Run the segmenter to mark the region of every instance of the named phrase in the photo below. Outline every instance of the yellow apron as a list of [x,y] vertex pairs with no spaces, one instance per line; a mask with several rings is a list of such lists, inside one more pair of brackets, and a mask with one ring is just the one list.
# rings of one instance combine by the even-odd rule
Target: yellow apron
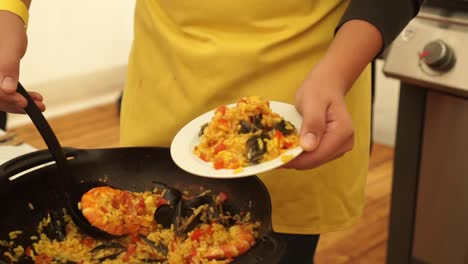
[[[297,0],[279,1],[259,0],[243,1],[221,0],[139,0],[136,5],[135,16],[134,40],[129,62],[127,82],[124,94],[121,121],[121,145],[126,146],[169,146],[177,131],[192,119],[220,105],[236,102],[241,96],[258,95],[274,100],[293,103],[295,91],[309,72],[323,55],[333,38],[335,27],[347,6],[349,1],[333,0]],[[347,96],[348,109],[352,114],[356,133],[354,149],[342,158],[314,170],[307,171],[279,170],[259,176],[268,188],[272,200],[274,229],[278,232],[315,234],[342,229],[354,223],[360,216],[364,203],[364,188],[367,174],[370,128],[370,71],[366,69]]]

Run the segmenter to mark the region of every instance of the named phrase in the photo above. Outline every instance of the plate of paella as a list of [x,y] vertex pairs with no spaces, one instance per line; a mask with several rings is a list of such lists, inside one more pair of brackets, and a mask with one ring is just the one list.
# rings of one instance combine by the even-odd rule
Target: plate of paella
[[175,136],[171,145],[171,155],[175,163],[184,170],[196,175],[213,178],[236,178],[256,175],[282,166],[296,157],[303,151],[299,143],[299,132],[302,122],[302,118],[293,105],[282,102],[271,101],[258,96],[241,97],[235,104],[223,105],[196,118],[184,126]]

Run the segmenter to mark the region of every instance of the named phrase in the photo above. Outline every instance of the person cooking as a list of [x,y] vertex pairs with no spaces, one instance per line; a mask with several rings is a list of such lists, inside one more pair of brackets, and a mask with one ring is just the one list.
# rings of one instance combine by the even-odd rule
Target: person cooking
[[[422,4],[422,0],[394,0],[390,1],[360,0],[300,0],[278,1],[256,0],[246,1],[206,0],[174,0],[168,1],[136,0],[133,44],[129,60],[127,80],[122,103],[121,126],[121,146],[169,146],[177,131],[192,119],[218,106],[235,102],[243,96],[256,95],[272,100],[293,103],[304,119],[300,129],[301,145],[305,151],[284,168],[258,175],[267,187],[271,196],[273,229],[287,240],[287,252],[281,263],[312,263],[320,234],[349,228],[358,221],[363,210],[369,151],[371,98],[369,64],[399,33],[416,14]],[[27,101],[16,92],[20,60],[26,52],[27,40],[26,29],[29,0],[0,0],[0,110],[17,113],[22,113]],[[45,110],[42,95],[31,92],[38,107]]]

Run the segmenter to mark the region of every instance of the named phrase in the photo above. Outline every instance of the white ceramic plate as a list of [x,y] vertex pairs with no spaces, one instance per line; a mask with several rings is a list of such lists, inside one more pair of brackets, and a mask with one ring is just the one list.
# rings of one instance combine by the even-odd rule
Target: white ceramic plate
[[[269,161],[239,169],[215,169],[212,162],[205,162],[193,153],[194,147],[199,144],[200,140],[198,134],[202,125],[211,121],[214,114],[214,109],[196,118],[184,126],[176,135],[172,142],[170,150],[172,158],[179,167],[188,172],[196,175],[213,178],[235,178],[251,176],[277,168],[285,164],[281,158],[283,155],[291,155],[285,157],[295,157],[303,151],[301,147],[294,148],[287,151],[277,158]],[[291,122],[299,130],[302,123],[302,118],[293,105],[274,101],[270,101],[270,106],[272,110],[282,116],[285,120]],[[230,108],[235,105],[229,105]]]

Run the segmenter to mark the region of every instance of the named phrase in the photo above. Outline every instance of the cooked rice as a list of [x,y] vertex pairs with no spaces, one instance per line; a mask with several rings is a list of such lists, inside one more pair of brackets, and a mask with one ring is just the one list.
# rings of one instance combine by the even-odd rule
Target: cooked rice
[[[269,101],[257,96],[240,98],[236,106],[231,108],[224,106],[217,108],[213,117],[210,122],[201,129],[200,143],[194,148],[193,153],[205,161],[212,162],[215,169],[236,169],[271,160],[279,156],[286,151],[297,146],[299,141],[297,130],[293,125],[278,114],[273,112],[269,105]],[[253,151],[252,145],[262,151]],[[264,150],[265,153],[258,154]],[[254,137],[253,142],[249,142]]]
[[[66,231],[66,238],[62,241],[51,239],[43,232],[46,227],[51,224],[50,214],[37,224],[38,236],[30,236],[31,242],[24,247],[15,243],[15,239],[23,233],[19,231],[10,232],[10,241],[0,241],[0,246],[8,249],[3,253],[4,257],[12,263],[19,263],[22,256],[28,256],[37,263],[78,263],[82,264],[107,263],[140,263],[144,260],[164,259],[160,263],[176,264],[185,263],[203,264],[208,263],[228,263],[232,261],[230,257],[221,260],[209,259],[203,256],[211,247],[219,247],[236,239],[229,234],[229,229],[218,223],[201,224],[192,231],[182,236],[177,236],[173,227],[169,229],[164,229],[160,226],[155,227],[145,238],[156,244],[160,243],[168,248],[167,256],[161,252],[159,252],[146,241],[138,235],[128,235],[121,238],[108,241],[97,240],[79,231],[69,215],[65,213]],[[113,259],[98,260],[99,258],[109,254],[109,251],[92,252],[95,247],[112,242],[121,244],[126,248]],[[251,222],[249,212],[231,216],[236,221],[236,225],[240,226],[255,236],[259,236],[256,231],[260,224]],[[206,210],[207,204],[193,210]],[[197,232],[203,234],[195,238]],[[155,201],[147,201],[152,204]]]

